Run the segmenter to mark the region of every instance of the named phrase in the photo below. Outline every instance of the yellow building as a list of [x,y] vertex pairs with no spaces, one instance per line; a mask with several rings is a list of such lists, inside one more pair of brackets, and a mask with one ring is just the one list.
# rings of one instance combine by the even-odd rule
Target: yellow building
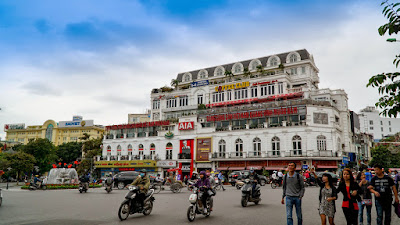
[[42,125],[37,125],[29,126],[25,127],[25,124],[5,124],[4,130],[6,133],[6,141],[13,142],[18,142],[22,144],[27,144],[31,140],[42,138],[46,138],[52,142],[56,146],[60,145],[64,143],[73,142],[81,142],[80,137],[83,137],[83,134],[86,133],[90,135],[90,139],[93,139],[101,137],[105,131],[103,126],[99,125],[94,125],[93,120],[84,120],[79,116],[74,116],[72,121],[61,121],[57,123],[53,120],[48,120]]

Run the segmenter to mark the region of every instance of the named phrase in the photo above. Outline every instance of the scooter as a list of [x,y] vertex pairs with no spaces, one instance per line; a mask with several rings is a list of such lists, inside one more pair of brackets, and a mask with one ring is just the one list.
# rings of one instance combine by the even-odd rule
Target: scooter
[[148,215],[152,212],[153,206],[155,199],[153,196],[154,194],[154,189],[149,189],[148,193],[145,196],[144,204],[142,210],[139,202],[138,202],[136,198],[139,191],[139,187],[135,186],[130,186],[128,187],[129,191],[125,196],[125,200],[122,202],[118,211],[118,216],[121,221],[127,219],[130,214],[138,213],[142,213],[147,216]]
[[314,181],[313,181],[309,178],[310,179],[304,178],[304,186],[306,187],[313,186],[317,186],[317,183]]
[[244,184],[244,182],[238,179],[237,181],[236,179],[236,183],[235,186],[238,190],[242,188]]
[[79,185],[79,189],[78,189],[80,193],[84,193],[83,192],[87,193],[88,188],[87,187],[88,183],[87,185],[87,182],[80,182]]
[[112,190],[112,184],[106,184],[105,183],[106,187],[105,189],[107,193],[110,193]]
[[260,186],[259,184],[256,184],[256,186],[254,190],[254,196],[253,193],[252,187],[254,181],[253,181],[249,179],[245,179],[244,182],[245,185],[242,188],[242,194],[241,203],[242,207],[246,207],[248,202],[254,202],[257,206],[261,200],[260,195],[261,197]]
[[[195,220],[196,214],[201,214],[205,216],[205,217],[209,217],[211,213],[211,209],[213,205],[213,200],[212,198],[213,194],[211,190],[207,190],[209,195],[209,198],[207,199],[206,206],[200,207],[201,203],[202,204],[201,200],[203,193],[200,188],[193,188],[193,192],[192,193],[189,197],[189,201],[191,205],[189,207],[187,211],[187,217],[190,222],[192,222]],[[206,212],[204,212],[203,207],[206,207]]]
[[36,189],[46,190],[47,188],[47,186],[41,181],[42,182],[37,182],[37,184],[34,184],[32,181],[29,186],[29,190],[38,190]]

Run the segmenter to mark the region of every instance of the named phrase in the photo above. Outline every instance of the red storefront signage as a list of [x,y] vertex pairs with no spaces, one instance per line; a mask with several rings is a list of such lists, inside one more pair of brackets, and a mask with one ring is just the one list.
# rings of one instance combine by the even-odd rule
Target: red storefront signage
[[[190,175],[191,177],[194,167],[194,139],[188,139],[186,140],[180,140],[180,154],[185,154],[184,156],[189,156],[190,154]],[[182,169],[183,167],[182,163],[179,163],[179,168]],[[181,176],[182,175],[182,171],[180,171]],[[185,158],[187,157],[183,157]]]
[[109,130],[114,130],[127,129],[140,128],[149,127],[153,127],[169,125],[170,123],[170,121],[166,120],[168,121],[162,121],[148,122],[131,124],[115,125],[110,126],[106,126],[106,129]]
[[224,114],[207,116],[207,120],[208,122],[217,121],[232,120],[257,118],[271,116],[283,115],[292,114],[297,114],[298,110],[297,107],[287,107],[289,108],[284,108],[269,110],[257,111],[228,114]]
[[193,121],[191,122],[183,122],[179,123],[178,128],[180,130],[190,130],[194,129],[194,123]]
[[273,81],[260,82],[256,82],[252,84],[253,86],[260,85],[268,84],[278,82],[278,80],[271,80]]

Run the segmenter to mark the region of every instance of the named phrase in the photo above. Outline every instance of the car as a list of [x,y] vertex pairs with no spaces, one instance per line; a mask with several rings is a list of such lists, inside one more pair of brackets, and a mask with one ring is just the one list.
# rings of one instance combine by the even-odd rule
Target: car
[[234,171],[228,175],[228,179],[230,184],[233,186],[235,186],[236,182],[236,179],[241,175],[241,171]]
[[122,171],[124,172],[120,172],[114,176],[114,186],[118,188],[118,189],[122,189],[126,187],[126,186],[134,181],[140,173],[136,171]]
[[[260,179],[260,184],[261,186],[265,186],[268,182],[268,180],[266,176],[258,174],[258,175]],[[247,177],[250,173],[250,171],[248,170],[239,171],[241,172],[241,174],[237,179],[243,180],[242,179],[243,177]]]
[[325,173],[327,173],[331,175],[333,179],[333,183],[336,184],[337,184],[339,180],[339,176],[337,174],[330,172],[318,172],[316,173],[319,178],[322,178],[322,175]]

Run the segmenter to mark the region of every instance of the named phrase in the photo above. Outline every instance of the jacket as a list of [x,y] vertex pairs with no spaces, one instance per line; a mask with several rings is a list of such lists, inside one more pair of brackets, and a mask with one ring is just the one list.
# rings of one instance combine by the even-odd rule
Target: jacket
[[345,182],[340,182],[339,184],[338,191],[342,193],[343,195],[343,201],[349,201],[349,205],[350,209],[353,209],[353,203],[357,203],[357,199],[359,198],[359,193],[361,193],[361,191],[359,185],[355,182],[350,184],[350,191],[357,191],[357,195],[355,196],[350,195],[350,200],[348,197],[348,193],[347,191]]
[[139,190],[140,193],[144,193],[146,194],[150,186],[150,180],[148,176],[147,175],[143,177],[139,176],[131,183],[131,185],[135,185],[136,186],[145,188],[143,190]]
[[211,186],[210,182],[208,178],[204,177],[203,179],[198,179],[196,183],[195,182],[194,186],[199,188],[205,186],[208,188],[211,188]]

